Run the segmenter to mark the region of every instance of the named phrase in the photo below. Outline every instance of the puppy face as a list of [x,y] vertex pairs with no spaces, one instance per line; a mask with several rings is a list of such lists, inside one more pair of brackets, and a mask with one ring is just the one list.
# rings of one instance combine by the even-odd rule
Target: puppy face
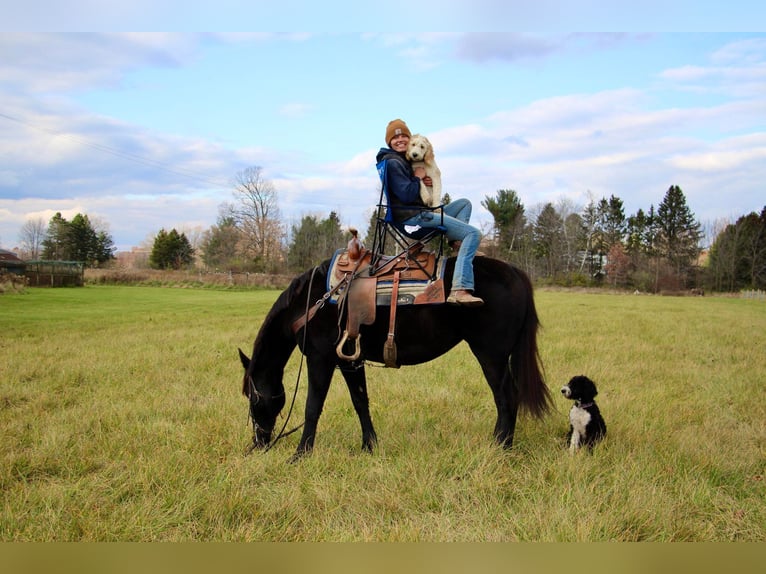
[[582,402],[591,402],[597,394],[596,384],[586,376],[581,375],[572,378],[567,385],[562,386],[561,391],[562,394],[565,398]]
[[426,161],[432,152],[432,148],[429,140],[425,136],[418,134],[414,134],[410,139],[406,153],[406,158],[410,161]]

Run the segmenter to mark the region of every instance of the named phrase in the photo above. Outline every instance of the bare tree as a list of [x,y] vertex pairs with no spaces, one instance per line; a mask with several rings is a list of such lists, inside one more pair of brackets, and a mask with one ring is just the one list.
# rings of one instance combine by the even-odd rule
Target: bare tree
[[586,262],[588,263],[588,271],[591,275],[598,270],[593,268],[595,246],[597,242],[598,210],[594,195],[589,189],[587,193],[589,201],[587,205],[583,208],[581,218],[585,239],[585,252],[580,263],[580,273],[584,270]]
[[42,250],[42,243],[45,238],[47,231],[47,224],[42,217],[32,219],[28,219],[23,225],[19,234],[19,240],[21,244],[22,256],[27,259],[33,260],[39,258]]
[[264,265],[280,258],[285,233],[281,222],[277,199],[277,193],[271,181],[264,179],[262,168],[255,165],[236,174],[234,191],[235,203],[231,209],[237,226],[243,234],[244,242],[243,248],[248,256]]
[[562,230],[563,235],[564,259],[565,273],[572,271],[577,266],[577,252],[585,245],[585,236],[582,219],[578,212],[583,208],[575,205],[571,199],[561,196],[557,202],[556,209],[563,221]]

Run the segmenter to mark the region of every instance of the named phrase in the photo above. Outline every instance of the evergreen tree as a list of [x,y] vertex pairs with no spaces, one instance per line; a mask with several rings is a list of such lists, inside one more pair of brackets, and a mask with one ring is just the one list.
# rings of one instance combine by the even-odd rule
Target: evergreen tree
[[602,251],[607,252],[616,244],[622,242],[625,235],[627,222],[624,214],[623,201],[612,194],[608,200],[602,199],[599,204],[598,212],[602,244],[600,247]]
[[42,243],[42,258],[48,260],[65,261],[71,259],[70,251],[69,232],[69,222],[58,211],[51,219],[49,223],[45,238]]
[[627,221],[626,232],[626,251],[632,255],[636,255],[647,252],[647,246],[645,240],[650,223],[649,218],[642,209],[639,209],[636,214],[629,217]]
[[372,249],[374,241],[378,218],[377,207],[372,212],[369,219],[368,224],[367,230],[363,237],[360,237],[365,248]]
[[325,259],[331,257],[336,250],[346,245],[348,241],[344,236],[340,226],[340,221],[336,212],[331,212],[327,219],[320,220],[315,216],[304,216],[299,226],[292,225],[292,241],[288,250],[288,265],[290,269],[297,272],[315,265]]
[[555,277],[561,268],[563,249],[563,221],[551,203],[547,203],[537,218],[533,229],[534,255],[544,263],[544,276]]
[[194,260],[194,251],[188,239],[184,233],[179,234],[175,228],[168,232],[163,229],[161,229],[155,238],[152,250],[149,259],[150,267],[157,269],[178,269],[190,265]]
[[95,259],[98,264],[103,264],[110,260],[115,258],[114,254],[115,248],[111,235],[102,230],[96,232]]
[[70,258],[75,261],[85,262],[89,264],[95,263],[98,259],[98,237],[96,232],[93,228],[87,215],[83,215],[78,213],[69,224]]
[[238,265],[238,244],[241,238],[241,234],[237,228],[235,219],[231,216],[221,215],[218,222],[205,232],[201,246],[203,252],[202,259],[205,266],[209,268],[228,269]]
[[60,213],[56,213],[51,219],[44,239],[42,243],[42,259],[65,261],[77,261],[92,266],[106,262],[114,257],[113,253],[114,249],[111,236],[104,231],[96,231],[87,215],[78,213],[71,222],[66,220]]
[[754,289],[766,289],[766,206],[759,215],[754,212],[739,218],[735,224],[728,225],[715,239],[709,253],[708,284],[711,288],[721,291],[734,291],[745,288]]
[[664,198],[657,211],[657,243],[658,255],[668,263],[675,272],[678,279],[683,282],[687,278],[690,268],[696,264],[700,251],[699,243],[702,236],[701,227],[686,203],[686,199],[680,187],[673,184],[666,193]]
[[744,230],[743,252],[742,256],[745,272],[746,285],[753,289],[759,289],[766,288],[766,206],[759,215],[753,212],[741,219]]
[[519,249],[519,243],[526,221],[524,213],[524,207],[515,191],[508,189],[497,190],[496,197],[485,196],[481,203],[492,215],[494,219],[494,226],[495,242],[499,249],[502,256],[510,259],[513,251]]

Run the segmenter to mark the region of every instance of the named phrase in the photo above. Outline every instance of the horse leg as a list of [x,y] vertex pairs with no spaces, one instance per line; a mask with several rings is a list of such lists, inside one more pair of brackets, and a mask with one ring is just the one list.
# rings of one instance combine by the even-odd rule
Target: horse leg
[[377,438],[370,415],[365,371],[363,363],[356,365],[352,363],[342,363],[340,369],[348,387],[353,405],[360,421],[362,434],[362,449],[371,453],[377,443]]
[[308,369],[308,385],[303,432],[295,453],[291,459],[291,463],[311,452],[313,448],[318,424],[328,392],[334,369],[334,364],[322,357],[318,358],[308,357],[306,361]]
[[[505,396],[505,401],[507,412],[504,426],[501,428],[496,427],[495,434],[496,439],[501,446],[506,449],[510,449],[513,444],[516,423],[519,405],[518,394],[511,374],[510,369],[506,369],[501,383],[502,391]],[[498,425],[500,425],[500,416],[498,416]]]
[[497,443],[506,449],[511,449],[513,442],[518,409],[518,402],[507,360],[490,360],[477,354],[481,367],[492,392],[497,412],[497,419],[493,434]]

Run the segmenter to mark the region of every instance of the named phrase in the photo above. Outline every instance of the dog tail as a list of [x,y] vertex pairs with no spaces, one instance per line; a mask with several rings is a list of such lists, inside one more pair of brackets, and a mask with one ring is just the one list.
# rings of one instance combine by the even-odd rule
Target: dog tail
[[522,285],[522,299],[526,299],[521,305],[526,311],[521,330],[512,350],[510,360],[510,375],[516,388],[520,407],[528,412],[536,418],[541,418],[551,410],[553,402],[550,392],[545,382],[544,371],[537,343],[537,334],[540,324],[534,301],[533,287],[527,275],[519,270],[515,270],[518,279]]

